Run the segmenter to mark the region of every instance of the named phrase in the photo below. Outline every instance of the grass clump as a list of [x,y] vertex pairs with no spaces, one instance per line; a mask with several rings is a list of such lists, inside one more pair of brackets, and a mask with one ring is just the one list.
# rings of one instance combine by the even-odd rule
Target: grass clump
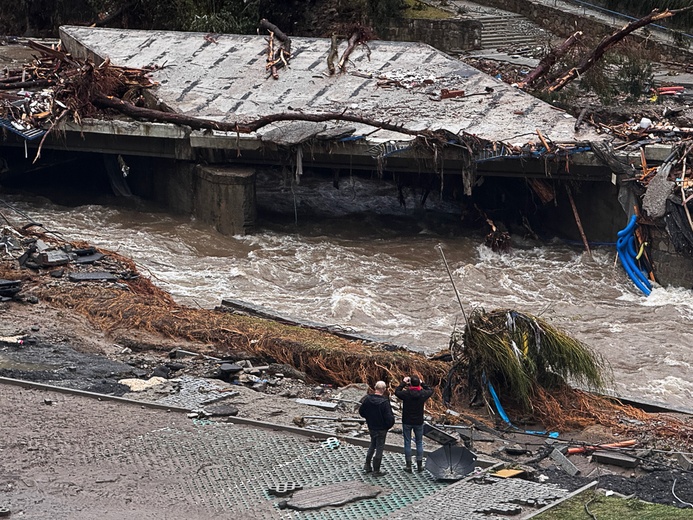
[[405,0],[406,6],[402,13],[405,18],[418,19],[443,19],[452,18],[453,16],[450,12],[431,6],[419,0]]
[[[596,517],[600,520],[621,520],[625,519],[652,520],[689,520],[693,517],[691,509],[681,509],[671,506],[646,502],[636,499],[625,499],[612,496],[608,497],[600,494],[590,493],[582,493],[564,502],[537,516],[535,520],[591,520]],[[593,516],[586,511],[585,506],[589,509]]]

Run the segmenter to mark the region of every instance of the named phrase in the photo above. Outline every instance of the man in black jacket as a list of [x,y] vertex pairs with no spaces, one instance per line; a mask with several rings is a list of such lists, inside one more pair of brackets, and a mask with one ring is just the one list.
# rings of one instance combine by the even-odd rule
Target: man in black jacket
[[395,391],[395,395],[403,402],[402,419],[403,434],[404,440],[405,462],[406,462],[405,471],[410,473],[412,472],[411,449],[411,434],[413,429],[415,435],[416,451],[417,471],[423,471],[423,435],[424,413],[424,403],[433,395],[433,390],[422,382],[416,375],[409,377],[405,377]]
[[368,473],[373,472],[373,476],[381,476],[385,474],[381,469],[381,462],[387,431],[394,425],[395,420],[389,400],[385,395],[387,387],[385,382],[379,380],[375,386],[375,390],[374,394],[369,394],[365,396],[359,409],[359,414],[366,419],[371,439],[365,462],[364,471]]

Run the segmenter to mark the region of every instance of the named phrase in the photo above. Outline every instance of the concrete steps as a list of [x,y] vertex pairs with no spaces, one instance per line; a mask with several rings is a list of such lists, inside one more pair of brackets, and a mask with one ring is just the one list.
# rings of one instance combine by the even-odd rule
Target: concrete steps
[[520,15],[509,13],[507,15],[497,16],[481,16],[475,19],[481,22],[483,26],[482,30],[481,45],[482,49],[492,49],[504,47],[523,45],[531,45],[540,43],[543,31],[527,19]]

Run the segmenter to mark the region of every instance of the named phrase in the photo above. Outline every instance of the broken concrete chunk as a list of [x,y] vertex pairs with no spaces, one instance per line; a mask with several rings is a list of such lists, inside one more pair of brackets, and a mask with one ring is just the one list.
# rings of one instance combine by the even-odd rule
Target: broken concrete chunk
[[667,180],[673,163],[665,163],[660,167],[658,172],[648,185],[647,190],[643,198],[643,208],[649,217],[654,219],[663,217],[666,212],[666,200],[673,191],[676,183]]
[[268,493],[275,496],[285,496],[296,491],[303,489],[303,485],[293,482],[284,482],[268,487]]
[[679,453],[678,452],[677,457],[679,464],[684,470],[689,471],[693,471],[693,458],[690,457],[683,453]]
[[78,264],[90,264],[102,259],[105,256],[101,253],[96,253],[82,256],[77,256],[73,261],[73,263]]
[[68,275],[68,279],[73,282],[92,281],[115,281],[117,280],[116,276],[112,273],[106,272],[85,272],[83,273],[71,273]]
[[376,497],[383,491],[382,488],[364,483],[355,481],[349,481],[323,486],[319,486],[295,492],[292,498],[287,501],[287,507],[298,510],[305,510],[318,509],[330,506],[338,506],[359,500]]
[[41,266],[46,267],[62,265],[69,263],[70,259],[68,254],[61,250],[42,251],[37,257],[37,263]]
[[550,455],[551,458],[567,473],[572,476],[574,476],[580,473],[580,470],[564,455],[558,449],[554,449]]
[[637,467],[639,463],[638,460],[625,454],[607,451],[596,451],[592,456],[592,460],[599,463],[613,465],[626,468],[632,468]]
[[167,379],[160,377],[153,377],[147,380],[145,380],[132,378],[128,379],[122,379],[117,382],[129,387],[131,391],[135,392],[142,391],[147,389],[167,382]]
[[337,408],[337,403],[333,403],[322,401],[307,399],[300,398],[296,399],[297,404],[302,404],[306,405],[313,406],[328,410],[333,410]]

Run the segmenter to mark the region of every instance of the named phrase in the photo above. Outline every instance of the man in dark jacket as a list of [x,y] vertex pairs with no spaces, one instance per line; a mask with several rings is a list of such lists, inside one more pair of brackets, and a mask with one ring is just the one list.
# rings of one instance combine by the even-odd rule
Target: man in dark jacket
[[394,425],[395,421],[394,415],[389,400],[385,395],[387,387],[385,382],[379,380],[375,386],[375,392],[365,396],[359,409],[359,414],[366,419],[371,439],[365,462],[364,471],[368,473],[373,472],[373,476],[380,476],[386,474],[381,469],[381,462],[387,431]]
[[424,413],[424,403],[433,395],[433,390],[422,382],[416,375],[409,377],[405,377],[395,391],[395,395],[403,402],[402,419],[403,434],[404,440],[405,462],[406,462],[405,471],[410,473],[412,472],[411,449],[411,434],[413,429],[415,436],[417,469],[419,472],[423,471],[423,435]]

